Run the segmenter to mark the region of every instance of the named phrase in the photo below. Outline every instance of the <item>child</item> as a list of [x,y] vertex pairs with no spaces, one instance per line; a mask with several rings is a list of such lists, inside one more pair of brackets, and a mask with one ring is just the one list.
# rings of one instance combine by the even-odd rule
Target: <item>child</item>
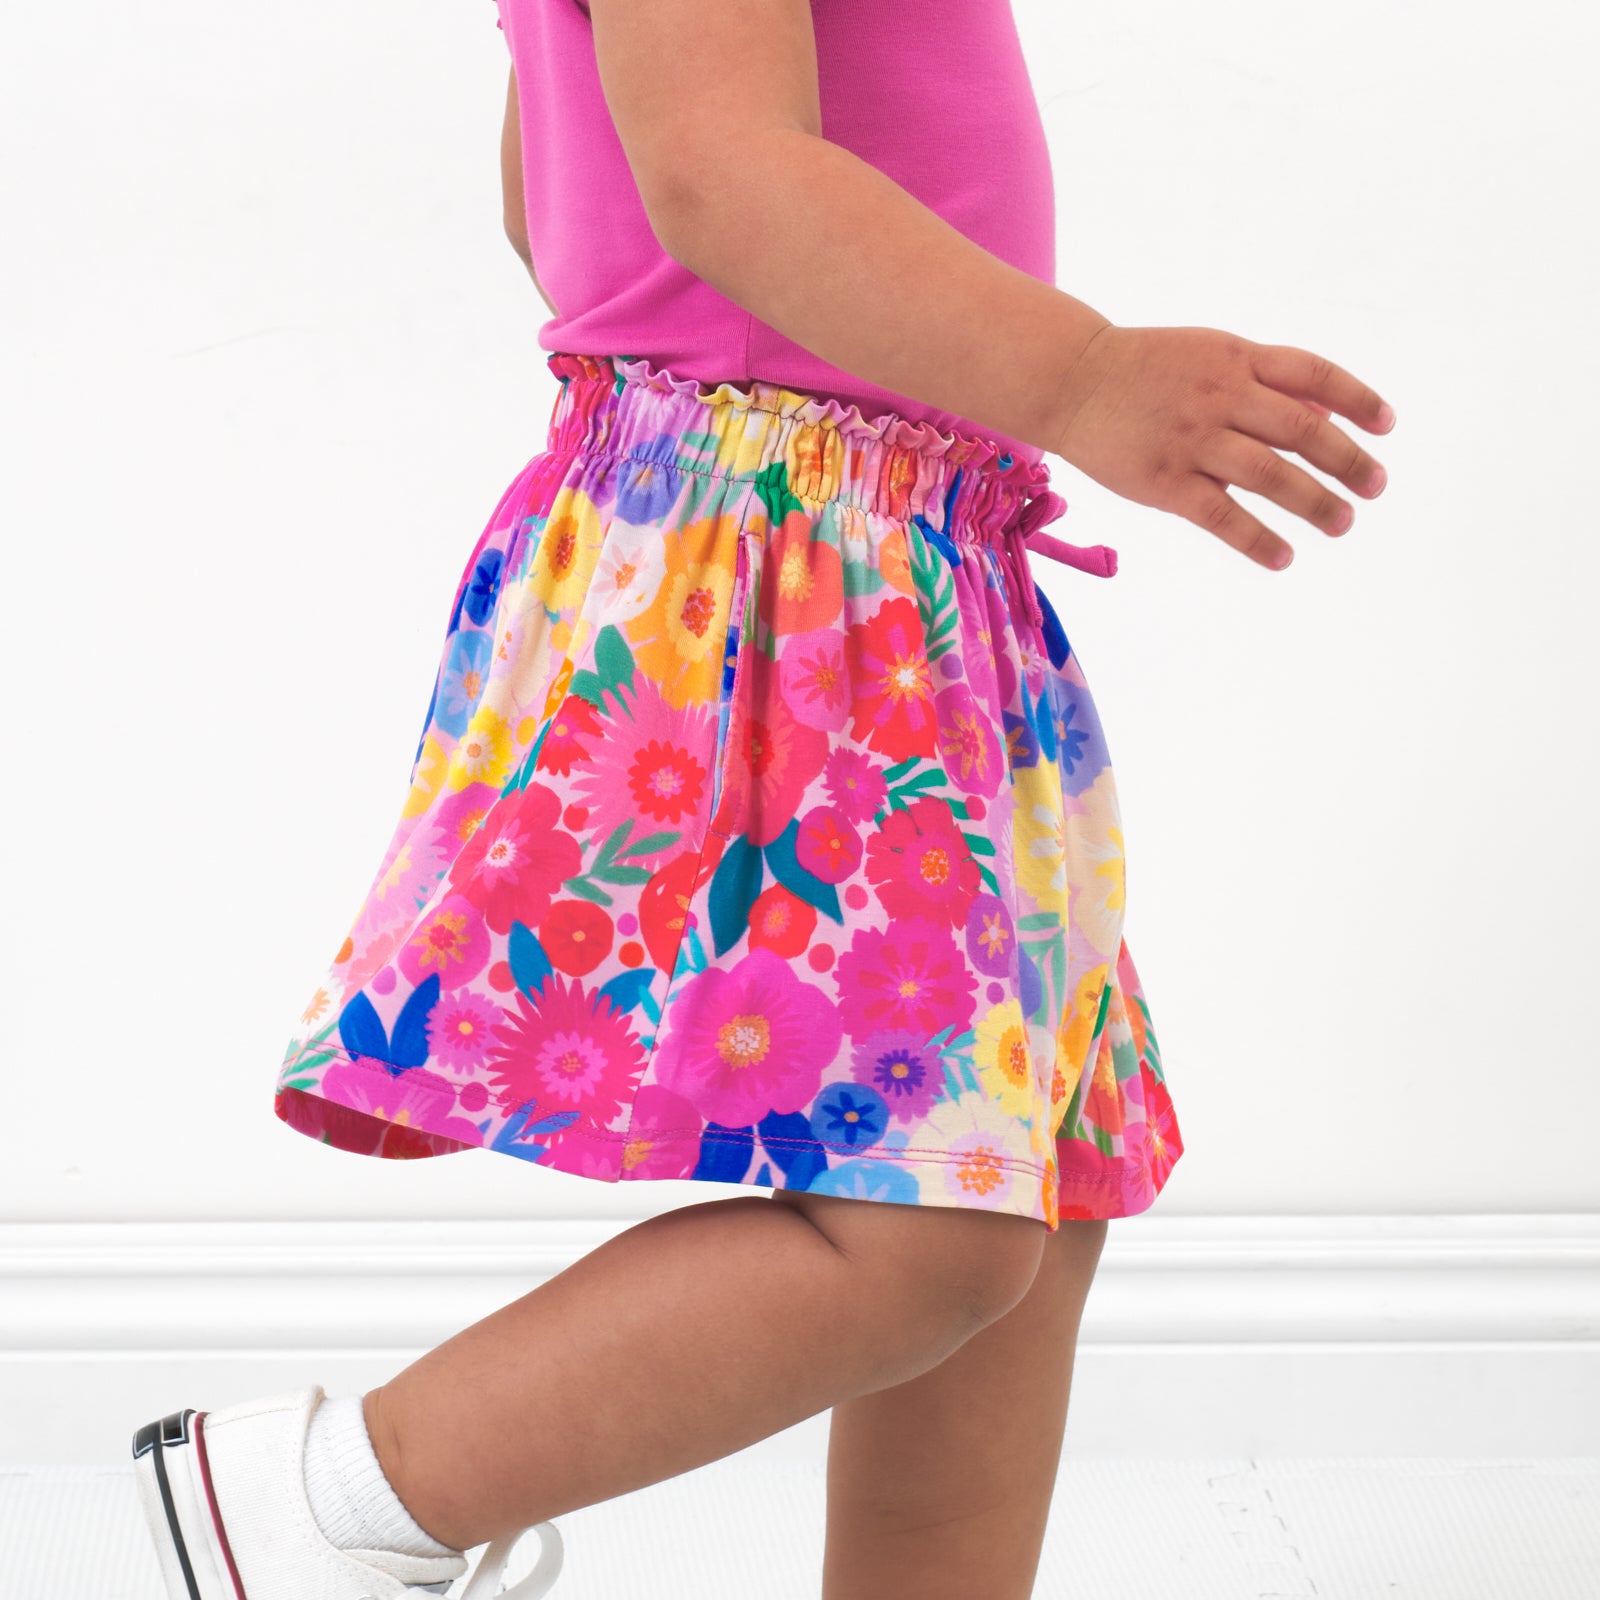
[[1199,327],[1122,327],[1055,288],[1051,163],[1007,0],[496,0],[513,63],[504,142],[508,228],[552,314],[539,333],[557,388],[546,445],[504,493],[462,575],[401,821],[375,882],[281,1069],[275,1108],[292,1127],[346,1150],[393,1158],[485,1148],[605,1182],[685,1178],[773,1191],[715,1198],[644,1220],[361,1398],[307,1390],[148,1424],[134,1439],[145,1503],[173,1600],[359,1600],[443,1591],[487,1541],[470,1595],[492,1595],[517,1535],[537,1526],[541,1559],[510,1596],[544,1595],[562,1562],[553,1517],[694,1468],[831,1407],[824,1600],[1019,1600],[1031,1592],[1059,1457],[1077,1325],[1109,1220],[1148,1208],[1182,1150],[1145,999],[1123,935],[1123,843],[1107,747],[1078,659],[1029,569],[1029,551],[1108,577],[1115,557],[1042,532],[1065,504],[1048,486],[1047,450],[1132,500],[1180,515],[1269,570],[1287,566],[1291,547],[1226,492],[1244,486],[1331,535],[1349,527],[1352,505],[1277,452],[1291,451],[1363,497],[1382,489],[1383,469],[1329,417],[1382,433],[1393,415],[1365,385],[1314,354]]

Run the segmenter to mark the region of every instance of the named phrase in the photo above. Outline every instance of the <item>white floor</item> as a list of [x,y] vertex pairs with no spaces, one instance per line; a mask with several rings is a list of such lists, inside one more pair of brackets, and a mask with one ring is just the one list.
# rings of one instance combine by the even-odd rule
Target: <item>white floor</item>
[[[1363,1459],[1073,1460],[1063,1467],[1035,1595],[1040,1600],[1295,1600],[1596,1600],[1600,1595],[1600,1457],[1527,1460]],[[824,1499],[819,1467],[719,1462],[686,1476],[559,1519],[568,1557],[554,1600],[817,1600]],[[163,1600],[128,1468],[0,1469],[0,1595],[18,1600]],[[911,1590],[882,1600],[917,1600]]]

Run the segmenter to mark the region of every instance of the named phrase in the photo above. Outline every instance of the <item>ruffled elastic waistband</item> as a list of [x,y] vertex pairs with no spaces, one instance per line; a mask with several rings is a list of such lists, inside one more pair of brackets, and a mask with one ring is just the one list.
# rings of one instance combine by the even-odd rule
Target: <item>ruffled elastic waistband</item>
[[[757,379],[742,387],[726,381],[702,392],[699,382],[652,365],[648,358],[550,352],[546,363],[560,384],[550,422],[549,451],[659,458],[661,435],[695,434],[699,471],[743,477],[782,461],[791,491],[805,503],[835,500],[898,519],[919,521],[958,544],[1015,542],[1083,570],[1107,577],[1116,570],[1116,553],[1102,546],[1081,549],[1038,531],[1065,511],[1067,502],[1050,487],[1046,463],[1019,461],[982,436],[942,431],[931,424],[888,411],[869,418],[857,407]],[[1033,621],[1039,622],[1030,581],[1021,586]]]

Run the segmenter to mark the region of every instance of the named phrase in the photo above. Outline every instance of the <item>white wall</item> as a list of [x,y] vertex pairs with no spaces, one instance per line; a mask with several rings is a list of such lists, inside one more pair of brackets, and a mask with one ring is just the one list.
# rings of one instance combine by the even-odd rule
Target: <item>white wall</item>
[[[1056,462],[1068,538],[1119,545],[1125,570],[1110,584],[1038,564],[1096,689],[1118,770],[1130,855],[1129,937],[1150,994],[1187,1149],[1159,1206],[1169,1214],[1597,1211],[1600,1086],[1586,1005],[1593,967],[1596,518],[1592,474],[1596,124],[1585,105],[1600,29],[1594,10],[1539,0],[1518,10],[1397,4],[1092,7],[1017,0],[1059,183],[1060,283],[1122,323],[1210,324],[1328,354],[1394,401],[1399,427],[1375,447],[1392,483],[1338,545],[1252,500],[1300,549],[1288,575],[1264,574],[1184,522],[1118,501]],[[0,1207],[7,1220],[628,1216],[705,1194],[680,1185],[618,1189],[482,1155],[391,1165],[318,1148],[273,1118],[270,1093],[289,1025],[341,939],[396,819],[458,572],[502,489],[542,443],[554,389],[534,339],[544,309],[500,231],[497,157],[507,60],[491,3],[78,4],[14,13],[0,70],[2,573],[7,696],[4,1072],[10,1108]]]

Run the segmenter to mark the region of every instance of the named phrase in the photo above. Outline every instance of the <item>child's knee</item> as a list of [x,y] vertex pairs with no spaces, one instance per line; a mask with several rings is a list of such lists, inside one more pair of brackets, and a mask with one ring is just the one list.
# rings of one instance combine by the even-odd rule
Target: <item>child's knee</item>
[[900,1299],[905,1318],[964,1325],[968,1334],[1004,1315],[1025,1296],[1038,1270],[1048,1232],[1042,1222],[1018,1215],[951,1206],[915,1205],[779,1190],[771,1196],[799,1210],[868,1281]]

